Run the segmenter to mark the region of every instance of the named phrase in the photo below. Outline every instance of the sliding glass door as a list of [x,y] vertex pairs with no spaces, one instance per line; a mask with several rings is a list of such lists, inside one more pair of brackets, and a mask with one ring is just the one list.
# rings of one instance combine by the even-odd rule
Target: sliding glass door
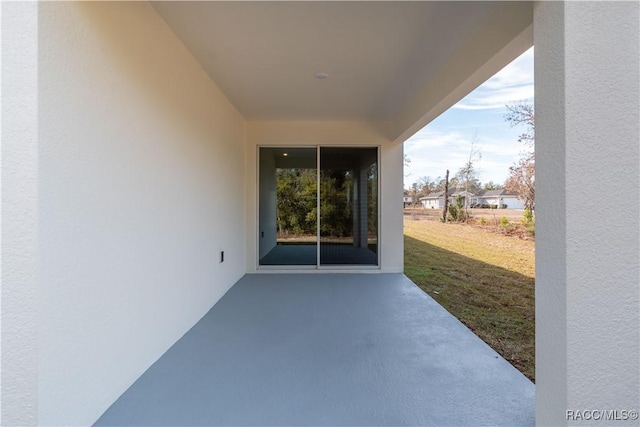
[[259,265],[303,265],[317,266],[317,148],[260,148],[259,172]]
[[338,148],[328,147],[320,149],[320,265],[377,265],[377,215],[378,211],[377,176],[377,148]]
[[378,266],[378,158],[377,148],[352,148],[336,147],[304,148],[262,147],[259,153],[259,266],[297,266],[301,268],[316,268],[324,266]]

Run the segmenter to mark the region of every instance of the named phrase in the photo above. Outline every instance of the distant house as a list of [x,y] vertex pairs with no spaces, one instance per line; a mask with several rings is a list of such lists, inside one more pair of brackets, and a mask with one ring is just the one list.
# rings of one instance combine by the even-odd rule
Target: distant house
[[404,207],[408,207],[406,206],[413,204],[414,200],[413,196],[410,195],[406,192],[405,191],[403,198],[403,203]]
[[[508,193],[506,189],[492,190],[481,190],[475,193],[467,192],[463,190],[451,189],[448,193],[449,202],[454,203],[457,197],[461,197],[463,201],[468,197],[470,207],[498,208],[519,209],[524,209],[524,201],[520,200],[516,194]],[[442,209],[445,201],[444,191],[431,193],[419,199],[424,209]]]
[[419,199],[424,209],[439,209],[443,208],[444,204],[444,191],[440,191],[438,192],[430,193],[426,196]]
[[[444,191],[440,191],[438,192],[431,193],[424,197],[420,198],[420,201],[424,209],[442,209],[444,206]],[[451,189],[447,192],[449,199],[450,203],[455,201],[458,196],[462,197],[463,201],[467,196],[471,199],[474,195],[463,190]]]
[[470,205],[473,207],[491,207],[511,209],[524,209],[524,201],[518,198],[518,196],[514,193],[510,193],[505,189],[500,189],[496,190],[487,190],[478,192],[474,197],[470,198]]

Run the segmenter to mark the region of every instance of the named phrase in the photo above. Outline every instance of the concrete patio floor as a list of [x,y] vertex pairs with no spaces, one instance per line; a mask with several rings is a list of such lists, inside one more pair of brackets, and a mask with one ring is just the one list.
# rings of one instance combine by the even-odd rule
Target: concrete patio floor
[[257,274],[244,276],[206,315],[152,366],[104,414],[95,425],[427,425],[443,426],[496,425],[521,426],[534,425],[534,385],[526,378],[402,274]]

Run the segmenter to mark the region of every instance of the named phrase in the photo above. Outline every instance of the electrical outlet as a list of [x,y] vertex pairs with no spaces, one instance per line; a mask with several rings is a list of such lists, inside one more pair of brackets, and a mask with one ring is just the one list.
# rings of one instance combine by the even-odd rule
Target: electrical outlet
[[220,254],[220,261],[219,261],[220,263],[224,262],[224,251],[221,251]]

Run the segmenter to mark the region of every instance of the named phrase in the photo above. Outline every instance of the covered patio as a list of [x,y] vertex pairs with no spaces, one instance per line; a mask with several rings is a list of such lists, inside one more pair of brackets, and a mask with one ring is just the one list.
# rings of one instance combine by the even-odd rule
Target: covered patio
[[[640,5],[636,2],[423,1],[159,2],[1,2],[1,256],[0,425],[178,424],[533,424],[533,385],[403,277],[403,142],[535,43],[536,179],[536,350],[535,423],[545,426],[573,424],[567,413],[592,409],[637,411],[640,400],[640,217],[640,172],[640,60]],[[260,265],[278,224],[259,211],[274,199],[259,166],[261,149],[326,149],[334,147],[377,151],[377,207],[369,209],[378,221],[374,234],[362,214],[352,222],[351,248],[366,248],[375,237],[376,262],[352,261],[348,276],[343,265],[302,265]],[[322,154],[315,166],[322,174]],[[596,204],[592,195],[607,195]]]
[[244,276],[207,314],[133,384],[98,421],[96,425],[476,425],[534,425],[534,386],[531,382],[402,274],[261,274]]

